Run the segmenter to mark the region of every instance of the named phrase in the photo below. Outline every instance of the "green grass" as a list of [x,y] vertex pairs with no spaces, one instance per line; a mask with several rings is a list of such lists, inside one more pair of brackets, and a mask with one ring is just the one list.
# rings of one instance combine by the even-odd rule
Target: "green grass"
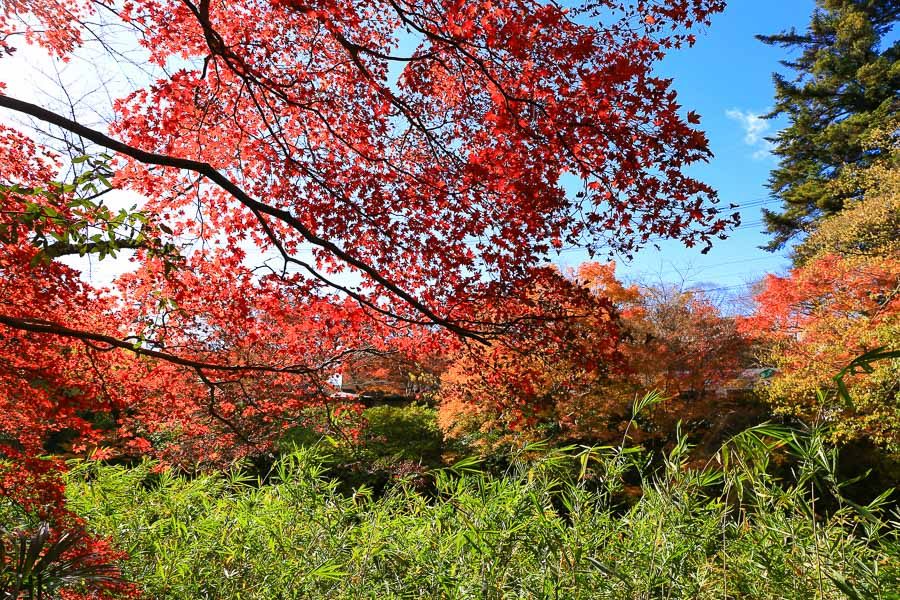
[[[108,535],[131,555],[123,571],[153,598],[558,598],[562,599],[629,598],[900,598],[900,546],[895,515],[885,514],[882,498],[864,508],[846,501],[834,476],[834,455],[817,432],[802,435],[773,427],[757,427],[732,440],[705,469],[688,469],[686,442],[681,443],[651,472],[642,453],[622,448],[571,448],[556,450],[533,445],[514,457],[506,473],[487,474],[473,460],[430,473],[434,486],[426,491],[400,483],[376,498],[365,486],[353,494],[340,493],[340,483],[330,478],[320,448],[303,448],[279,460],[267,482],[245,479],[239,472],[186,477],[158,470],[149,462],[129,468],[86,462],[73,463],[68,489],[71,506],[99,533]],[[628,502],[622,501],[623,477],[641,477],[643,494]],[[775,454],[785,456],[783,465],[770,464]],[[782,481],[773,472],[788,473]]]

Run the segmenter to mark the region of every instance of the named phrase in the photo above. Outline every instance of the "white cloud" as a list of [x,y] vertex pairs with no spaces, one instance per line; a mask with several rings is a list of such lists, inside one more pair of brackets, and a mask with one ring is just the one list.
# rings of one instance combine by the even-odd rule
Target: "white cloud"
[[774,146],[771,142],[765,139],[770,129],[770,122],[757,113],[750,111],[745,111],[738,109],[731,109],[726,111],[726,116],[731,119],[737,121],[741,126],[744,132],[744,141],[747,145],[753,147],[754,151],[751,156],[758,161],[769,157]]
[[767,158],[772,156],[772,149],[774,145],[767,141],[763,147],[753,152],[751,156],[755,160],[763,160]]

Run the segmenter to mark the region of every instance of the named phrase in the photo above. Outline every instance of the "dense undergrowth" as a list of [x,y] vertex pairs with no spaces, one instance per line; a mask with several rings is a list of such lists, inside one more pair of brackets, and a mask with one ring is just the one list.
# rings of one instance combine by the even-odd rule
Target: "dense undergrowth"
[[[689,468],[689,447],[684,439],[656,462],[638,449],[527,446],[511,458],[508,470],[493,473],[472,459],[429,472],[424,489],[418,476],[388,486],[381,494],[363,485],[351,493],[331,475],[323,446],[302,447],[280,459],[265,479],[237,471],[188,477],[163,470],[151,461],[132,467],[73,462],[67,489],[70,505],[99,534],[111,537],[129,556],[122,573],[154,598],[799,598],[900,598],[900,540],[897,535],[898,516],[884,507],[886,495],[865,507],[845,499],[836,476],[836,454],[820,431],[802,432],[761,425],[731,439],[704,468]],[[622,493],[627,479],[638,477],[643,492],[637,497]]]

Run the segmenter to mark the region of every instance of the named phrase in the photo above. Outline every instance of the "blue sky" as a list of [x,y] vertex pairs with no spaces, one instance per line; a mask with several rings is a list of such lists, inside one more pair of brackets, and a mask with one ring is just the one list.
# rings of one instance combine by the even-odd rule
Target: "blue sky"
[[[661,245],[661,252],[652,247],[641,251],[629,264],[619,259],[619,273],[629,278],[680,282],[683,277],[691,284],[732,291],[768,272],[783,272],[789,263],[784,254],[775,254],[759,249],[768,239],[761,225],[752,226],[761,220],[761,201],[777,207],[769,198],[765,184],[775,161],[769,153],[763,137],[774,132],[783,122],[754,119],[773,105],[772,72],[781,69],[778,61],[785,57],[785,50],[760,43],[753,36],[760,33],[774,33],[793,27],[804,29],[814,8],[814,0],[731,0],[724,13],[715,17],[711,26],[701,34],[693,48],[674,52],[665,59],[658,70],[662,75],[673,78],[684,110],[696,110],[702,117],[701,126],[707,133],[715,156],[709,163],[693,168],[691,172],[717,189],[724,204],[751,205],[741,209],[744,225],[727,240],[717,242],[706,256],[672,241]],[[570,252],[553,261],[566,266],[573,266],[588,258],[583,252]]]

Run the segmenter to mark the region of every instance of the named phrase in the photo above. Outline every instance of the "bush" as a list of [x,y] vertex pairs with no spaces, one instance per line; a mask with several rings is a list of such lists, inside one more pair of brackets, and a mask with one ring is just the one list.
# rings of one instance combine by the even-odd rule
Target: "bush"
[[[443,436],[437,425],[435,410],[426,406],[413,404],[401,406],[382,405],[365,409],[358,413],[344,413],[341,425],[320,431],[312,427],[296,427],[291,429],[279,444],[283,453],[290,453],[292,449],[318,446],[329,449],[322,459],[330,468],[331,475],[340,480],[342,492],[364,485],[380,494],[391,481],[413,477],[421,484],[428,469],[442,466]],[[323,414],[309,411],[309,423],[320,423],[326,420]],[[354,431],[352,436],[344,431]]]
[[[615,501],[625,471],[645,462],[640,454],[624,448],[566,449],[524,448],[504,476],[485,474],[471,460],[432,473],[435,493],[426,495],[401,482],[376,499],[366,487],[344,495],[328,476],[320,447],[302,448],[278,461],[267,485],[235,473],[188,478],[161,471],[151,461],[133,468],[74,462],[68,488],[70,505],[102,534],[111,536],[131,554],[124,571],[154,598],[618,598],[895,598],[900,585],[900,544],[890,519],[883,515],[884,496],[863,508],[842,501],[842,484],[835,479],[835,456],[819,431],[806,434],[759,426],[736,437],[719,452],[719,461],[701,469],[688,469],[686,441],[680,440],[657,473],[642,471],[643,495],[629,507]],[[787,452],[796,478],[791,484],[771,476],[770,456],[779,447]],[[826,498],[835,509],[820,510]]]
[[442,465],[443,436],[437,424],[436,411],[431,408],[414,404],[400,407],[386,405],[373,407],[365,410],[362,414],[368,425],[363,432],[363,447],[372,457],[380,459],[393,459],[416,462],[432,467]]

